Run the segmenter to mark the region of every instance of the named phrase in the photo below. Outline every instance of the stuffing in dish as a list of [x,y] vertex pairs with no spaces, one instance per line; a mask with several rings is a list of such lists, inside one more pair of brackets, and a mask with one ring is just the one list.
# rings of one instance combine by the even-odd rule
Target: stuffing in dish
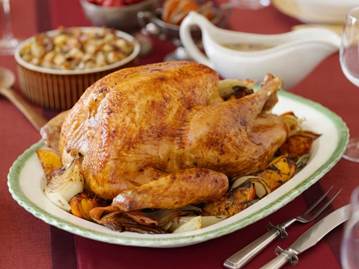
[[193,62],[168,62],[123,69],[104,77],[88,88],[72,109],[55,117],[40,131],[47,146],[36,151],[45,172],[47,182],[45,192],[48,198],[58,206],[81,218],[101,224],[114,230],[153,233],[182,232],[202,228],[238,213],[277,188],[295,175],[308,161],[312,143],[319,135],[302,129],[300,120],[291,112],[279,115],[270,112],[277,101],[277,93],[281,87],[280,78],[268,74],[257,92],[253,90],[255,83],[248,80],[219,80],[217,73],[208,67]]
[[20,51],[20,55],[25,61],[34,65],[53,69],[68,70],[86,70],[101,67],[112,64],[122,60],[130,55],[134,49],[134,45],[129,41],[116,35],[116,31],[111,29],[103,28],[92,28],[92,30],[80,28],[69,28],[67,29],[59,29],[55,34],[52,32],[39,34],[33,37]]

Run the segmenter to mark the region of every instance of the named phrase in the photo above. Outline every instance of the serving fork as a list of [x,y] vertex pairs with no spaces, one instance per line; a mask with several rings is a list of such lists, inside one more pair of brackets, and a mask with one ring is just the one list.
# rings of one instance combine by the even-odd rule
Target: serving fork
[[287,233],[286,229],[293,224],[297,222],[304,224],[312,221],[318,217],[332,202],[339,194],[342,190],[338,190],[329,200],[325,201],[324,200],[331,192],[334,186],[332,186],[318,199],[301,215],[292,218],[278,225],[274,225],[270,224],[269,227],[268,232],[264,234],[260,237],[245,247],[234,254],[230,257],[224,262],[224,266],[231,269],[236,269],[241,268],[251,260],[267,246],[278,237],[283,239],[287,237]]

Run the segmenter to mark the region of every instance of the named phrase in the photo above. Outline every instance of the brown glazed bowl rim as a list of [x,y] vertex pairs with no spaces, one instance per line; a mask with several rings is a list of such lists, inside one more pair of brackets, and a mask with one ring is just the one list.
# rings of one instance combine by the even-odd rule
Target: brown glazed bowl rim
[[[149,12],[150,12],[152,16],[151,21],[161,28],[174,30],[179,32],[180,26],[180,25],[173,24],[166,22],[162,19],[161,20],[161,16],[163,9],[164,8],[157,8],[154,12],[148,11]],[[215,13],[215,17],[214,18],[211,22],[215,25],[219,25],[222,21],[224,16],[223,10],[222,9],[215,6],[214,9]]]
[[[17,63],[27,69],[37,72],[56,75],[79,75],[96,73],[111,70],[122,66],[132,61],[139,55],[140,51],[140,45],[138,41],[131,35],[125,32],[119,30],[115,30],[116,35],[120,37],[125,39],[133,44],[134,48],[131,54],[122,60],[106,66],[88,69],[82,70],[65,70],[48,68],[35,65],[25,61],[20,55],[20,52],[25,45],[30,42],[33,36],[23,41],[17,48],[15,52],[15,59]],[[86,31],[95,31],[104,27],[92,27],[70,27],[65,29],[80,29]],[[57,29],[49,31],[43,33],[53,35],[60,31]]]

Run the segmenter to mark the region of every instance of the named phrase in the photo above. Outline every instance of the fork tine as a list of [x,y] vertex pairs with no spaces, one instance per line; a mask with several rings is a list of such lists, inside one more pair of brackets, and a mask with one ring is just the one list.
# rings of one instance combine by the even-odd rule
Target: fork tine
[[339,189],[333,196],[333,197],[324,204],[321,208],[317,209],[315,213],[308,219],[307,220],[308,222],[313,220],[319,216],[335,199],[340,193],[341,193],[342,189]]
[[312,204],[310,208],[305,211],[302,216],[306,216],[307,215],[322,202],[325,198],[326,197],[327,197],[329,193],[333,188],[333,186],[331,186],[316,202]]

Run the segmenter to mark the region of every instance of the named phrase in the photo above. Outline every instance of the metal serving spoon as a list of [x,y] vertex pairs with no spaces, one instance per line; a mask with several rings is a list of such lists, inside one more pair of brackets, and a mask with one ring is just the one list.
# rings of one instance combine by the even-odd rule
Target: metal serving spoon
[[0,67],[0,94],[8,99],[30,122],[38,131],[42,126],[44,126],[47,121],[45,118],[40,115],[35,111],[33,109],[23,97],[22,97],[13,90],[11,88],[15,81],[15,76],[10,70]]

